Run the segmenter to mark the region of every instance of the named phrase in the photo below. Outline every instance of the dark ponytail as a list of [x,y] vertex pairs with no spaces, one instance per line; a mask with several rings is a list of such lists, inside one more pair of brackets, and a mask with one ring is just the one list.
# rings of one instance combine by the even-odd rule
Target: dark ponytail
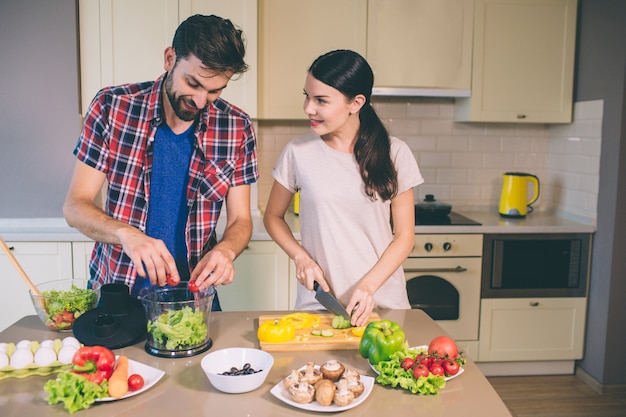
[[370,100],[373,83],[373,73],[367,61],[358,53],[348,50],[335,50],[327,53],[317,58],[308,70],[314,78],[338,90],[350,100],[360,94],[365,95],[366,101],[359,113],[360,126],[354,152],[365,187],[366,194],[374,200],[379,196],[383,201],[388,200],[396,196],[398,191],[397,172],[391,159],[389,133],[371,105]]

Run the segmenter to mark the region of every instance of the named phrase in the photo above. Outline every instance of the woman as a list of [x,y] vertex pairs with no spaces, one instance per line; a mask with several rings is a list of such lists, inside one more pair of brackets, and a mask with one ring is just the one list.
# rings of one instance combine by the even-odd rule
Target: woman
[[[405,143],[389,135],[370,103],[374,73],[363,57],[350,50],[336,50],[318,57],[309,68],[304,87],[304,111],[309,117],[312,133],[292,140],[282,152],[273,171],[274,181],[263,221],[269,234],[295,262],[298,287],[295,309],[300,310],[314,310],[323,308],[314,298],[313,284],[316,280],[324,290],[333,292],[352,314],[351,323],[356,326],[366,325],[373,308],[410,308],[402,264],[412,249],[414,240],[414,204],[413,187],[422,183],[423,179],[411,151]],[[284,218],[293,194],[300,190],[301,245],[294,237]]]

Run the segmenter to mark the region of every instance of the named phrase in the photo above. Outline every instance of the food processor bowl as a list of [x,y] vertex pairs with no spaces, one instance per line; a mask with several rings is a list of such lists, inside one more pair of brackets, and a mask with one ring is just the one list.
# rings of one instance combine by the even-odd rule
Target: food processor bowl
[[145,288],[140,292],[139,297],[145,307],[147,322],[147,340],[144,349],[151,355],[170,358],[194,356],[208,350],[212,345],[210,334],[210,314],[214,296],[216,292],[213,286],[197,292],[188,291],[187,283],[183,282],[178,287],[164,287],[152,286]]

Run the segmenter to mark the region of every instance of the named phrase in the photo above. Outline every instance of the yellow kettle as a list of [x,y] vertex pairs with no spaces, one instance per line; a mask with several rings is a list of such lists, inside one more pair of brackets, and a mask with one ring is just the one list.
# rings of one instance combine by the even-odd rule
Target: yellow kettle
[[[532,211],[531,205],[539,198],[539,181],[536,176],[528,173],[518,172],[508,172],[503,174],[503,181],[499,209],[500,216],[518,218],[526,216],[526,214]],[[529,184],[533,184],[533,190],[532,197],[529,198]]]

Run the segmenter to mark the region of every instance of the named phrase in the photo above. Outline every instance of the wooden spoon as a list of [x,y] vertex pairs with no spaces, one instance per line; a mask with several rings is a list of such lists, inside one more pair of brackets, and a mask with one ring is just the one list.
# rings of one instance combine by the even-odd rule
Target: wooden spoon
[[0,239],[0,245],[19,273],[33,294],[40,297],[42,296],[42,294],[29,278],[28,276],[19,263],[1,236]]

